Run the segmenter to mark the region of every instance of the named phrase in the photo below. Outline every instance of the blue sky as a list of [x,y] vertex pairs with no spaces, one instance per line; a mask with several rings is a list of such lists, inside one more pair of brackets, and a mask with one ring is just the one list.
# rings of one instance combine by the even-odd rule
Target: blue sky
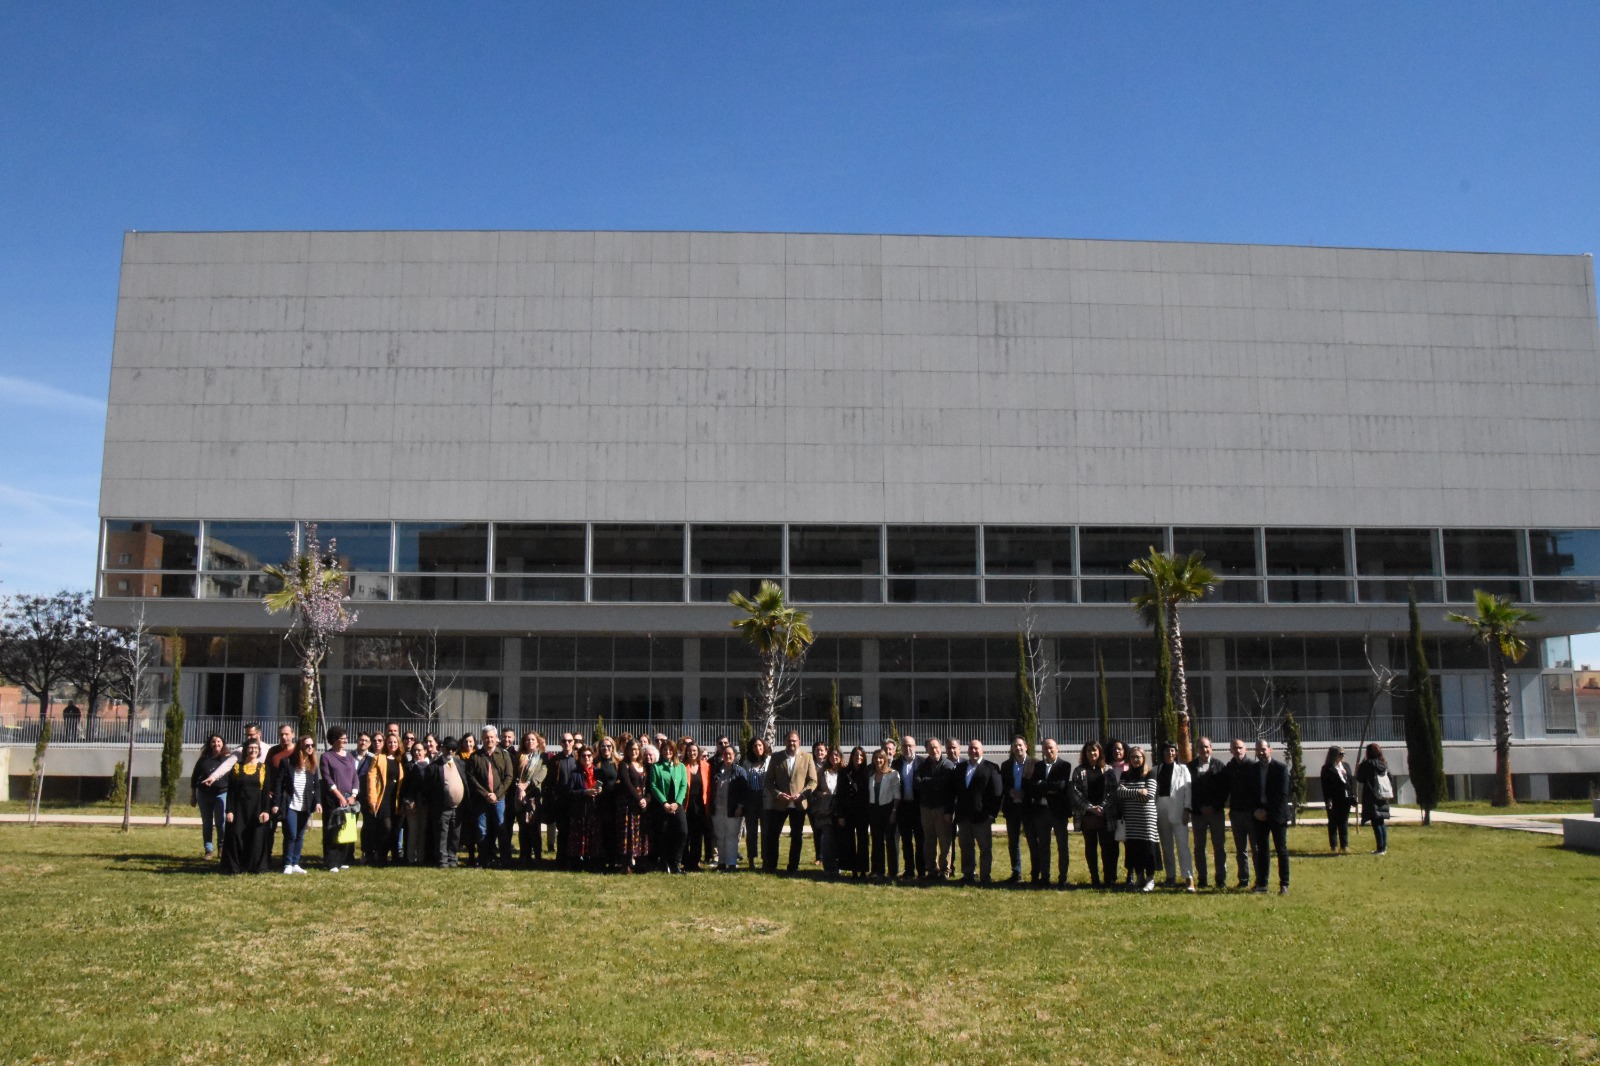
[[29,591],[91,584],[103,416],[121,239],[127,229],[422,228],[672,228],[963,233],[1326,244],[1572,253],[1600,247],[1600,4],[1274,4],[872,3],[729,4],[7,4],[0,9],[0,386],[10,430],[0,438],[0,590]]

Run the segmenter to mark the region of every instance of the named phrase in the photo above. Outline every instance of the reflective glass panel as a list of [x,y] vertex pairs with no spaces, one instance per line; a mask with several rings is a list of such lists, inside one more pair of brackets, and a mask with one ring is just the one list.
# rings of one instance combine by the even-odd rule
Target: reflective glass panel
[[260,573],[239,572],[208,574],[204,576],[201,588],[201,597],[223,599],[258,599],[282,587],[282,582]]
[[[681,574],[683,570],[684,527],[676,524],[634,525],[611,524],[593,526],[593,573],[627,574],[632,573]],[[681,586],[678,593],[673,599],[682,599]]]
[[592,577],[591,582],[591,593],[593,602],[681,602],[684,597],[683,579],[678,577]]
[[[748,597],[753,597],[758,590],[763,578],[759,576],[711,576],[690,578],[691,599],[696,602],[725,602],[731,592],[737,591]],[[767,575],[766,579],[781,583],[776,574]]]
[[396,578],[395,599],[421,601],[483,601],[486,597],[486,579],[482,577],[424,576],[401,576]]
[[1261,573],[1257,554],[1257,530],[1246,527],[1178,527],[1173,529],[1173,551],[1182,555],[1196,550],[1203,553],[1205,563],[1219,575],[1255,575]]
[[791,526],[789,534],[790,574],[881,574],[879,527],[873,526],[832,526]]
[[374,572],[386,572],[390,570],[390,522],[321,522],[316,524],[318,538],[326,553],[330,543],[335,544],[334,551],[341,566],[347,571]]
[[996,579],[985,580],[985,601],[993,603],[1029,603],[1072,602],[1075,598],[1074,581],[1070,578],[1047,578],[1034,579],[1018,578]]
[[[1078,532],[1081,574],[1123,575],[1128,573],[1130,564],[1136,559],[1146,557],[1152,547],[1163,551],[1166,543],[1166,531],[1160,527],[1081,527]],[[1091,602],[1085,592],[1084,601]]]
[[1600,601],[1600,581],[1555,581],[1545,580],[1534,582],[1534,599],[1540,602],[1593,602]]
[[293,522],[241,522],[207,522],[205,530],[205,569],[215,571],[259,571],[264,565],[282,565],[292,557],[296,547]]
[[789,599],[795,602],[822,603],[866,603],[882,601],[882,591],[879,579],[873,578],[867,579],[791,578]]
[[194,521],[107,520],[105,524],[105,570],[195,570],[198,556],[199,524]]
[[584,579],[580,577],[499,577],[494,579],[495,600],[504,601],[582,602],[584,598]]
[[[1267,529],[1265,533],[1267,572],[1274,575],[1343,575],[1347,573],[1344,531],[1339,529]],[[1269,597],[1276,601],[1279,597],[1269,592]]]
[[[487,570],[488,552],[488,528],[486,523],[425,522],[427,523],[397,523],[397,570],[412,573],[482,573]],[[482,593],[472,598],[483,599]]]
[[978,601],[978,582],[974,579],[891,578],[889,582],[889,602],[908,603],[974,603]]
[[1067,527],[987,526],[984,530],[984,565],[986,574],[1005,575],[1069,575],[1073,574],[1072,529]]
[[1351,582],[1342,580],[1272,580],[1268,582],[1268,602],[1285,603],[1349,602],[1352,597]]
[[1433,575],[1438,572],[1434,558],[1434,531],[1425,529],[1403,530],[1356,529],[1354,533],[1357,571],[1360,575],[1378,577],[1404,577]]
[[1084,603],[1126,603],[1143,590],[1145,584],[1142,580],[1133,578],[1119,579],[1091,579],[1087,578],[1080,581],[1081,598]]
[[585,556],[585,528],[580,524],[534,523],[496,523],[494,530],[495,548],[495,572],[500,573],[532,573],[571,574],[583,572]]
[[1472,603],[1475,599],[1475,591],[1482,591],[1514,601],[1522,599],[1524,594],[1521,581],[1514,579],[1483,579],[1446,581],[1446,601],[1453,603]]
[[887,527],[889,574],[975,574],[977,570],[977,528],[973,526],[938,526],[903,525]]
[[1535,576],[1564,576],[1571,575],[1600,576],[1600,530],[1556,530],[1543,529],[1529,531],[1532,571]]
[[[1446,573],[1451,576],[1500,575],[1518,575],[1521,571],[1518,546],[1519,532],[1512,530],[1443,530],[1443,541]],[[1456,598],[1452,591],[1451,598]]]
[[691,572],[711,574],[777,574],[781,571],[782,527],[777,525],[752,526],[696,525],[690,531]]

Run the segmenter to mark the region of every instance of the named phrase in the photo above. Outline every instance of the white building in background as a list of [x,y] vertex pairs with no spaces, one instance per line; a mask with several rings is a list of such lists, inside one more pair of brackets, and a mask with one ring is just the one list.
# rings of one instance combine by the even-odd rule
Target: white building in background
[[1301,721],[1314,762],[1327,742],[1399,738],[1387,701],[1367,725],[1369,663],[1404,666],[1407,588],[1417,589],[1442,690],[1450,773],[1486,776],[1492,765],[1484,659],[1443,616],[1483,587],[1531,604],[1543,618],[1513,685],[1522,794],[1576,791],[1600,768],[1600,733],[1578,696],[1560,637],[1600,626],[1600,337],[1589,257],[970,237],[640,232],[130,233],[125,243],[107,422],[98,619],[124,625],[143,607],[149,624],[189,634],[184,693],[192,713],[225,720],[282,718],[293,704],[293,665],[260,602],[262,564],[286,558],[296,522],[316,521],[356,574],[360,619],[329,665],[332,717],[357,722],[401,714],[415,694],[404,643],[437,629],[460,719],[680,727],[709,736],[735,729],[752,662],[728,636],[726,595],[771,576],[813,614],[819,640],[791,717],[815,722],[837,680],[850,741],[872,742],[887,729],[1003,740],[1012,711],[1016,632],[1030,610],[1061,675],[1045,696],[1045,730],[1075,745],[1094,732],[1097,664],[1103,662],[1117,731],[1138,738],[1148,722],[1153,645],[1129,608],[1128,561],[1150,548],[1201,549],[1226,580],[1214,600],[1185,612],[1190,691],[1202,732],[1244,731],[1258,696],[1269,691]]

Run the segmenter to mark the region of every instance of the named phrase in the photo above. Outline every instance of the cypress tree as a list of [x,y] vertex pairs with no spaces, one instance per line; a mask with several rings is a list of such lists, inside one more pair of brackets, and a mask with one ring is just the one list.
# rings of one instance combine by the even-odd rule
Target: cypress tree
[[607,736],[603,715],[597,715],[593,729],[592,736],[592,744],[597,750],[602,740]]
[[166,825],[170,825],[172,808],[176,798],[181,774],[184,711],[180,697],[181,672],[183,653],[183,639],[173,632],[174,662],[170,703],[166,711],[160,767],[160,795],[165,815]]
[[895,719],[891,718],[888,728],[887,739],[893,739],[898,746],[900,738],[900,731]]
[[1307,799],[1307,781],[1300,728],[1292,712],[1286,712],[1284,720],[1293,817],[1296,822],[1301,808],[1305,806]]
[[1110,702],[1102,649],[1097,646],[1096,654],[1099,710],[1099,732],[1098,741],[1103,747],[1111,736]]
[[126,766],[122,761],[118,761],[114,767],[111,792],[107,801],[110,806],[117,808],[123,807],[127,799],[128,781]]
[[842,728],[838,684],[838,680],[834,679],[831,686],[831,691],[827,722],[830,747],[836,749],[842,748]]
[[1017,632],[1016,714],[1012,726],[1012,735],[1024,737],[1030,755],[1034,750],[1037,737],[1038,723],[1037,695],[1034,690],[1029,663],[1027,642],[1024,633]]
[[1410,780],[1423,814],[1423,825],[1430,825],[1432,811],[1444,797],[1444,784],[1441,723],[1437,700],[1426,655],[1414,588],[1409,599],[1410,653],[1407,694],[1404,703],[1404,727]]

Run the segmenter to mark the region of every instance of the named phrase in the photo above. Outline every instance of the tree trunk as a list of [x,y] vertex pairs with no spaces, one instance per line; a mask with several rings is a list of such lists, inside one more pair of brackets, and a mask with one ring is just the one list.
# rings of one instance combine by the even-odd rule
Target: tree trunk
[[1186,672],[1178,607],[1175,603],[1169,605],[1167,638],[1173,667],[1173,684],[1179,722],[1177,761],[1187,764],[1193,759],[1190,716],[1187,695]]
[[127,758],[125,773],[126,777],[125,800],[121,831],[125,833],[131,830],[131,811],[133,792],[134,724],[134,707],[137,697],[138,686],[135,684],[135,692],[128,702],[127,720],[128,736]]
[[1510,753],[1511,743],[1510,697],[1509,682],[1504,656],[1498,644],[1491,642],[1489,648],[1491,670],[1494,688],[1496,775],[1495,788],[1492,807],[1509,807],[1515,804],[1511,775]]
[[772,751],[776,737],[776,722],[778,691],[778,664],[775,653],[767,655],[764,663],[761,690],[763,713],[761,736],[767,747],[768,753]]

